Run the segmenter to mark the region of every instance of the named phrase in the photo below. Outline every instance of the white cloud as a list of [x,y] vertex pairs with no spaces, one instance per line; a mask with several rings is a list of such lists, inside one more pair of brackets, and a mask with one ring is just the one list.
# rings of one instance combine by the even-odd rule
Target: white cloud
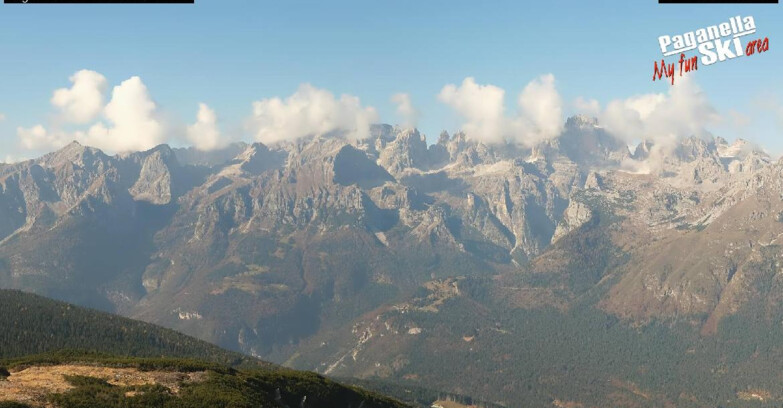
[[656,144],[672,144],[681,138],[692,136],[702,136],[706,134],[705,127],[718,122],[720,118],[706,96],[692,80],[684,79],[675,86],[672,86],[667,94],[648,94],[610,102],[600,116],[599,121],[612,133],[618,138],[628,141],[649,140]]
[[217,125],[217,116],[214,110],[205,104],[201,102],[197,115],[197,119],[195,123],[187,127],[187,139],[198,149],[204,151],[212,150],[225,145]]
[[5,121],[6,117],[5,114],[1,113],[0,114],[0,122]]
[[662,137],[654,132],[650,128],[653,124],[649,122],[650,115],[660,106],[666,102],[666,95],[662,94],[648,94],[646,95],[636,96],[621,100],[614,100],[609,102],[605,110],[599,113],[599,122],[604,126],[617,138],[630,142],[647,139],[653,140]]
[[519,129],[516,133],[517,141],[528,144],[532,144],[559,136],[562,130],[563,124],[562,101],[555,87],[555,77],[551,74],[546,74],[529,83],[523,90],[518,99],[519,109]]
[[10,164],[18,163],[24,161],[28,160],[29,158],[22,156],[10,155],[6,155],[2,161],[1,163]]
[[[49,129],[39,124],[31,128],[17,127],[17,135],[23,148],[29,150],[47,151],[60,148],[75,140],[85,145],[99,148],[108,152],[120,152],[146,150],[164,142],[164,126],[158,118],[157,107],[152,100],[146,87],[139,77],[132,77],[114,88],[110,102],[99,110],[111,126],[99,122],[90,127],[88,131],[66,131],[56,126]],[[73,120],[86,118],[88,110],[77,101],[84,101],[70,92],[69,97],[62,96],[55,105],[62,103],[63,112]],[[71,78],[75,84],[86,81],[78,74]],[[82,95],[86,92],[80,91],[75,94]],[[65,103],[68,98],[71,102]],[[79,71],[83,73],[92,71]]]
[[399,118],[402,122],[402,125],[406,127],[414,127],[417,125],[419,113],[418,110],[413,107],[411,100],[410,95],[406,93],[397,93],[392,96],[390,101],[396,104],[396,112]]
[[361,106],[359,98],[351,95],[342,95],[338,99],[328,91],[316,88],[308,84],[302,84],[295,93],[284,100],[277,98],[264,99],[253,103],[253,114],[249,121],[256,140],[267,144],[282,141],[289,141],[313,135],[322,135],[338,133],[342,136],[353,139],[362,139],[368,137],[370,125],[378,120],[378,116],[374,108]]
[[464,120],[463,129],[468,137],[487,143],[513,142],[529,145],[535,144],[543,140],[557,137],[561,132],[563,123],[562,112],[562,101],[555,87],[555,77],[548,73],[532,81],[523,89],[518,98],[518,113],[513,116],[506,116],[504,102],[505,90],[493,85],[478,85],[472,77],[466,78],[459,87],[453,84],[446,85],[438,96],[439,100],[454,109]]
[[55,90],[51,99],[51,104],[61,110],[63,119],[72,123],[82,124],[87,123],[95,119],[100,113],[103,108],[104,102],[104,97],[107,87],[107,79],[102,75],[94,71],[86,70],[81,70],[69,78],[72,83],[71,88],[64,88]]
[[574,100],[573,105],[577,112],[581,114],[586,115],[590,117],[596,117],[600,114],[601,108],[600,104],[597,100],[593,99],[586,99],[579,97]]
[[[638,171],[647,171],[661,167],[666,157],[675,147],[678,141],[690,136],[703,137],[708,135],[706,127],[719,123],[721,118],[701,89],[690,79],[684,78],[675,86],[670,87],[668,93],[645,94],[624,99],[610,101],[597,115],[602,126],[615,137],[630,144],[646,141],[652,142],[653,148],[646,163],[627,163],[631,167],[635,166]],[[595,103],[589,102],[583,106],[593,110],[597,107]]]
[[158,118],[157,106],[151,98],[146,86],[139,77],[135,76],[114,87],[112,94],[112,98],[103,111],[105,117],[113,126],[108,128],[102,123],[98,123],[90,128],[84,140],[85,144],[109,151],[116,152],[147,150],[165,142],[164,133],[164,126]]
[[59,131],[48,131],[44,126],[40,124],[30,128],[17,127],[17,135],[23,148],[29,150],[45,150],[58,149],[66,145],[71,141],[81,135],[70,135],[65,132]]
[[438,95],[438,99],[453,109],[464,118],[463,131],[470,137],[482,141],[492,143],[502,142],[505,138],[504,123],[504,99],[505,91],[501,88],[491,85],[478,85],[473,77],[466,77],[458,88],[455,84],[447,84]]

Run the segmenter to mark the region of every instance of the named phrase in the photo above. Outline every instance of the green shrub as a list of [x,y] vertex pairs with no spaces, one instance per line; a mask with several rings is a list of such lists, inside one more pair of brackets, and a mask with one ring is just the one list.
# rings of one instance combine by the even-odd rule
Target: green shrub
[[[129,387],[116,387],[101,381],[90,384],[85,384],[63,393],[49,396],[49,402],[60,408],[121,408],[174,407],[177,405],[169,405],[176,400],[168,389],[159,385],[149,385]],[[130,391],[134,394],[129,395]],[[82,377],[85,379],[90,377]]]
[[69,384],[75,387],[88,387],[93,386],[110,387],[113,386],[104,379],[86,376],[76,375],[65,375],[64,378]]
[[21,403],[12,401],[0,401],[0,408],[32,408],[32,407],[26,404]]

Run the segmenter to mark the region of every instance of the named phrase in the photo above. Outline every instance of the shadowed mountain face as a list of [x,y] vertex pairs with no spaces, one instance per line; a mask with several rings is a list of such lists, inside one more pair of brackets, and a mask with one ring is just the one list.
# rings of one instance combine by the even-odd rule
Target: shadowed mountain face
[[[35,160],[0,167],[0,286],[27,290],[168,326],[235,350],[334,375],[391,378],[500,401],[594,400],[633,401],[678,402],[663,382],[628,372],[631,364],[648,367],[647,373],[664,368],[597,344],[652,341],[634,331],[643,326],[672,341],[671,353],[690,344],[701,361],[723,357],[721,326],[752,314],[755,327],[765,327],[782,319],[778,237],[783,235],[783,166],[743,141],[683,139],[674,147],[642,143],[632,152],[591,119],[577,116],[568,120],[562,137],[531,147],[477,144],[462,134],[444,135],[431,147],[418,131],[376,125],[369,139],[354,142],[328,136],[272,146],[239,144],[210,153],[160,146],[150,151],[114,156],[75,143]],[[561,389],[560,382],[591,388],[588,378],[598,375],[580,365],[555,371],[543,361],[589,354],[580,364],[617,363],[599,373],[604,385],[588,393]],[[588,322],[597,326],[584,331],[589,352],[550,337],[579,336],[554,324],[575,329]],[[486,380],[478,383],[445,380],[462,371]],[[633,374],[652,389],[638,390],[626,383]],[[705,394],[690,388],[679,391],[701,402]],[[525,364],[525,379],[505,374]],[[698,344],[715,341],[699,355]]]

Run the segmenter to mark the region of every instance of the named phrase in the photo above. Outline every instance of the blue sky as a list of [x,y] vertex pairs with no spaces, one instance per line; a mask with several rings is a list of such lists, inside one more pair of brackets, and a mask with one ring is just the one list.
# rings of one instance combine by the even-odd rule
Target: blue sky
[[436,97],[445,84],[459,84],[467,77],[505,89],[508,107],[528,82],[543,74],[552,73],[568,114],[573,112],[570,102],[578,97],[594,98],[603,103],[640,94],[668,92],[668,82],[651,82],[653,61],[661,59],[657,41],[659,35],[679,33],[722,22],[734,15],[754,15],[760,36],[770,37],[770,52],[701,68],[693,77],[722,115],[735,111],[747,116],[749,123],[741,128],[723,125],[712,130],[728,138],[745,137],[762,144],[775,154],[783,153],[783,131],[768,106],[771,99],[783,104],[782,58],[776,42],[783,39],[783,5],[660,5],[654,0],[533,1],[318,1],[196,0],[196,5],[0,5],[0,112],[6,117],[0,124],[0,157],[32,155],[19,146],[16,128],[48,123],[54,113],[49,101],[55,89],[69,86],[68,78],[78,70],[88,69],[103,73],[111,87],[132,76],[140,76],[158,106],[177,122],[192,123],[200,102],[206,103],[218,113],[223,132],[252,138],[242,130],[254,100],[292,95],[302,82],[340,94],[357,95],[363,105],[374,106],[383,122],[395,122],[394,106],[389,99],[396,92],[407,92],[421,115],[417,125],[433,141],[442,129],[453,131],[461,126],[459,117]]

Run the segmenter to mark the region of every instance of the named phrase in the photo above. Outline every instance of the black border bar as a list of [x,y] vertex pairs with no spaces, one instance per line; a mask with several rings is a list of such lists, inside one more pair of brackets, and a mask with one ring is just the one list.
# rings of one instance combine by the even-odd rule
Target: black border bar
[[4,4],[194,4],[195,0],[4,0]]
[[780,0],[658,0],[659,4],[778,4]]

